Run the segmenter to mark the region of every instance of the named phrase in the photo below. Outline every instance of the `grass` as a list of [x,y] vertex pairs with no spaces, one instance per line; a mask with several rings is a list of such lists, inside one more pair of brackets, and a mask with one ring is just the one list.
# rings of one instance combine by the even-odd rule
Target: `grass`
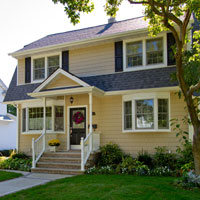
[[22,174],[18,173],[4,171],[0,171],[0,182],[3,181],[8,180],[22,176]]
[[192,191],[176,188],[173,184],[174,178],[170,177],[139,177],[128,175],[83,175],[79,176],[68,178],[63,179],[48,183],[44,185],[35,187],[30,189],[18,192],[14,194],[8,195],[1,198],[3,200],[42,200],[51,200],[55,199],[62,200],[66,199],[71,200],[130,200],[156,200],[192,200],[196,200],[200,199],[200,190],[196,190]]

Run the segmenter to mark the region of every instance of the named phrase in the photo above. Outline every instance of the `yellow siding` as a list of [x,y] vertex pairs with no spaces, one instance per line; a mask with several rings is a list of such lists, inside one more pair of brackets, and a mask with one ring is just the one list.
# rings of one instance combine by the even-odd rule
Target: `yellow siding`
[[112,73],[115,71],[114,66],[114,44],[113,42],[111,43],[103,44],[90,47],[83,48],[71,50],[69,52],[69,71],[73,73],[78,76],[86,76],[103,74],[107,74]]
[[[175,132],[162,132],[164,133],[159,132],[151,133],[147,132],[141,133],[143,132],[137,133],[122,133],[122,96],[117,96],[113,97],[107,97],[102,99],[101,104],[101,115],[100,119],[101,129],[101,146],[111,142],[119,144],[120,148],[127,153],[129,153],[135,157],[139,151],[145,150],[150,153],[154,153],[154,148],[158,146],[167,146],[171,150],[175,152],[176,146],[180,145],[179,140],[176,136]],[[171,118],[177,118],[181,119],[188,114],[187,113],[184,108],[184,104],[183,100],[179,100],[178,97],[171,93]],[[187,130],[187,125],[183,125],[183,129]]]
[[63,75],[60,75],[54,79],[52,79],[54,80],[50,82],[45,88],[46,89],[61,87],[73,86],[77,86],[79,85],[78,83]]
[[[95,114],[93,117],[93,124],[97,124],[98,127],[96,131],[98,134],[100,131],[100,141],[102,146],[110,142],[118,144],[122,150],[134,156],[137,156],[138,152],[143,150],[148,152],[152,154],[157,146],[167,146],[170,150],[175,151],[176,147],[180,145],[179,140],[176,136],[175,131],[169,132],[155,132],[125,133],[122,132],[122,96],[111,96],[107,97],[93,97],[93,111]],[[71,105],[69,100],[70,96],[66,96],[65,121],[65,134],[47,134],[47,141],[50,139],[55,138],[59,139],[61,142],[60,150],[67,150],[67,114],[68,106],[81,106],[87,105],[88,111],[87,115],[88,125],[89,123],[89,98],[88,93],[84,95],[73,95],[74,99],[74,103]],[[171,93],[171,118],[177,118],[181,121],[184,116],[187,116],[187,112],[184,107],[186,107],[182,98],[181,100],[173,93]],[[20,134],[20,151],[22,151],[31,154],[31,141],[33,137],[37,139],[38,135],[26,135]],[[189,128],[186,124],[182,124],[182,128],[186,130]],[[21,120],[21,114],[20,117]]]
[[18,62],[18,70],[17,68],[18,72],[18,84],[21,85],[19,84],[24,84],[25,82],[25,59],[19,59]]

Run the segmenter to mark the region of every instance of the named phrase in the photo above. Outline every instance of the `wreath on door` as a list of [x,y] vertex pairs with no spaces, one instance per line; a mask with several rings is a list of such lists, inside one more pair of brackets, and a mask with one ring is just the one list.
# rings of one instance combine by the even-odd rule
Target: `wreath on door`
[[77,112],[72,116],[72,120],[77,124],[79,124],[83,122],[84,121],[84,117],[82,113],[81,112]]

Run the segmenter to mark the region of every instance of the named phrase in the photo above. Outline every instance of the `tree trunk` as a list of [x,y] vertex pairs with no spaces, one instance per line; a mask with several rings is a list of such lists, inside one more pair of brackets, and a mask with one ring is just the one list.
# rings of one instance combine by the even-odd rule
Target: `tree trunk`
[[194,158],[195,172],[196,175],[200,175],[200,135],[199,137],[200,133],[199,135],[200,131],[200,126],[194,126],[194,130],[193,143],[193,154]]

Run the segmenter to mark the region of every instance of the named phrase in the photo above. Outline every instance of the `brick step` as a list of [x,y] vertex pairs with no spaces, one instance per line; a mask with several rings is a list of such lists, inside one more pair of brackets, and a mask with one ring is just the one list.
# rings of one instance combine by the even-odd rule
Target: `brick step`
[[49,162],[62,163],[66,163],[70,162],[71,163],[75,163],[79,164],[81,163],[81,159],[79,158],[71,158],[65,157],[67,158],[53,157],[46,157],[42,156],[40,159],[41,162]]
[[59,174],[74,175],[80,175],[84,173],[80,170],[70,169],[65,169],[49,168],[33,168],[32,167],[31,172],[40,173],[44,173],[55,174]]
[[72,163],[60,163],[44,162],[38,162],[36,166],[38,168],[48,168],[48,169],[52,168],[67,169],[79,169],[79,170],[81,169],[81,165],[80,164]]
[[43,155],[43,157],[56,157],[59,158],[57,157],[64,158],[81,158],[81,156],[80,152],[45,152]]

